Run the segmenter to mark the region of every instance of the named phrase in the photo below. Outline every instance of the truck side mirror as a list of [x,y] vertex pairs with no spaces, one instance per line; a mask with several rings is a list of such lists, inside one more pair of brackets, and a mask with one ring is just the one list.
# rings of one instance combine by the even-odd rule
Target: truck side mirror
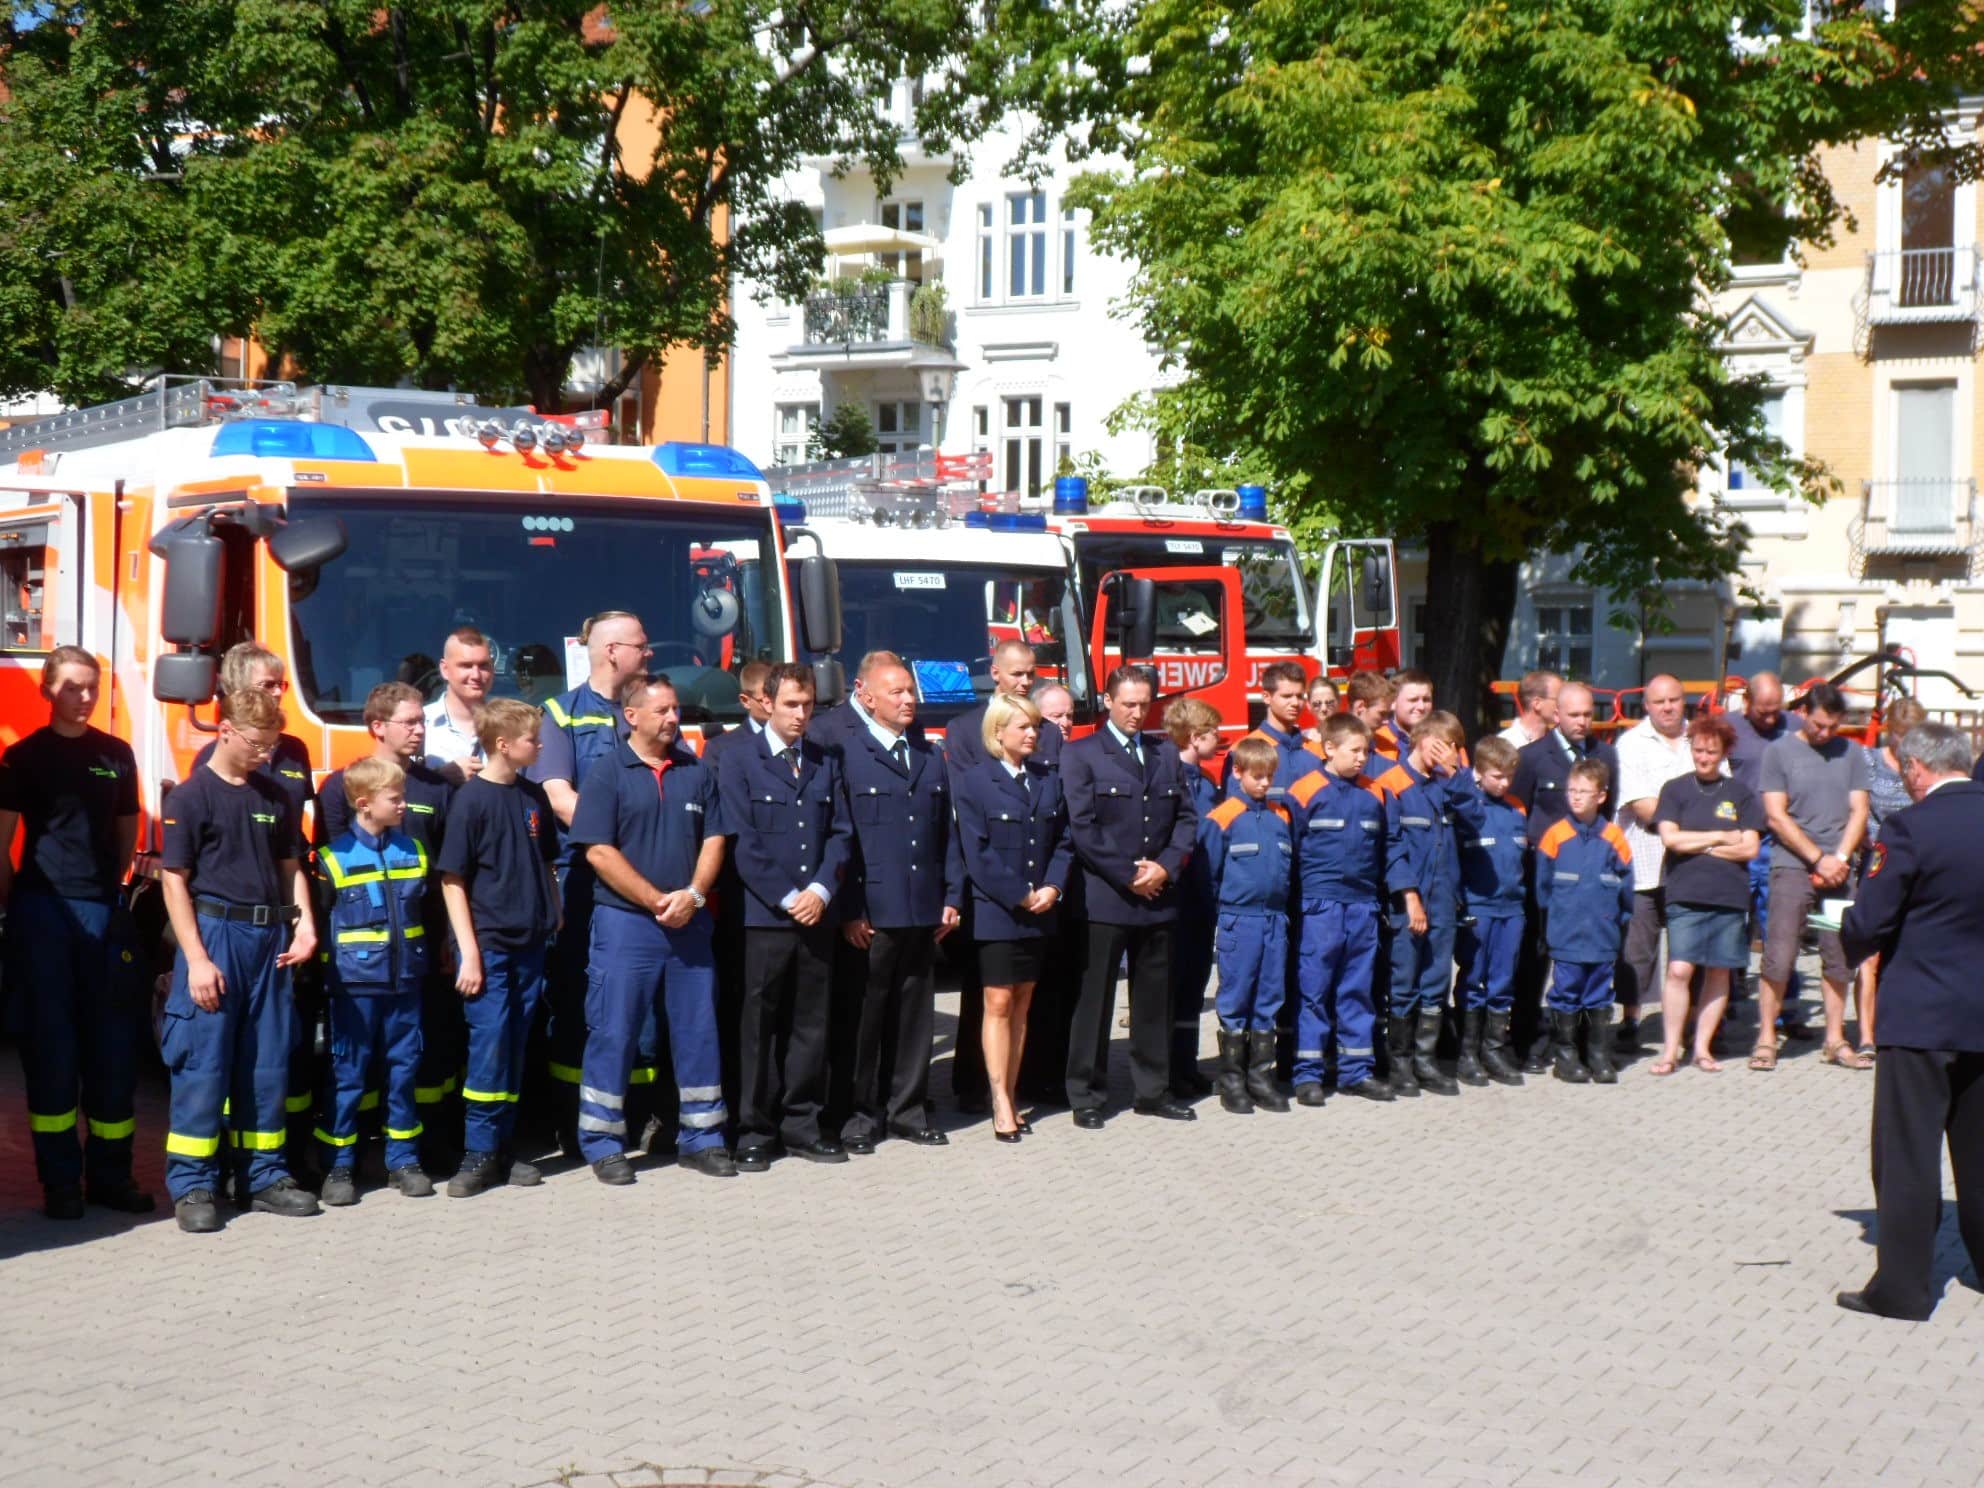
[[1156,636],[1157,620],[1156,583],[1150,578],[1132,577],[1119,582],[1116,593],[1118,630],[1121,654],[1126,662],[1150,659],[1157,650]]
[[168,526],[152,539],[148,549],[166,564],[161,597],[161,637],[165,642],[197,648],[213,644],[219,635],[224,561],[223,545],[205,518],[185,518]]
[[158,701],[183,703],[191,706],[209,701],[215,695],[217,679],[217,663],[212,655],[195,651],[162,653],[154,662],[153,685],[154,696]]
[[1375,622],[1389,615],[1391,607],[1387,566],[1379,554],[1367,552],[1362,561],[1362,577],[1365,593],[1365,608]]
[[815,685],[816,707],[833,706],[842,701],[846,693],[845,669],[837,656],[827,655],[816,660],[811,664]]
[[274,562],[287,573],[296,574],[316,570],[341,556],[347,548],[348,536],[342,519],[334,517],[316,517],[286,523],[267,539],[268,551]]
[[836,652],[843,644],[841,600],[837,569],[833,560],[823,555],[813,555],[802,560],[799,567],[799,602],[801,638],[806,649],[815,652]]

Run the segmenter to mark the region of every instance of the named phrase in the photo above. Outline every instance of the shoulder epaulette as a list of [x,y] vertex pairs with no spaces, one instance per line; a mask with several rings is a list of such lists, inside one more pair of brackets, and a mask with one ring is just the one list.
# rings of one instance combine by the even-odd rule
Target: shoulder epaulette
[[1544,836],[1537,844],[1537,850],[1550,857],[1555,858],[1563,844],[1576,836],[1576,829],[1571,818],[1565,818],[1560,820],[1547,830]]
[[1413,787],[1415,783],[1411,776],[1402,765],[1395,765],[1375,780],[1374,785],[1380,792],[1391,795],[1398,795]]
[[1505,804],[1513,808],[1520,814],[1527,816],[1527,810],[1521,801],[1506,794],[1499,799]]
[[1368,792],[1382,803],[1386,798],[1386,791],[1379,782],[1366,775],[1360,773],[1351,783]]

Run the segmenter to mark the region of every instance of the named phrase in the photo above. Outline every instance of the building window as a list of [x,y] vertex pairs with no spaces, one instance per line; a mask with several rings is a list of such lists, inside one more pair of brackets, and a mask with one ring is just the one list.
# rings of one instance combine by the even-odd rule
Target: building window
[[[1785,417],[1786,395],[1783,389],[1773,389],[1765,394],[1762,410],[1765,426],[1771,438],[1783,441],[1785,437]],[[1759,473],[1752,471],[1741,461],[1733,459],[1729,462],[1727,488],[1731,491],[1764,491],[1770,489]]]
[[807,460],[812,438],[819,425],[819,403],[784,403],[777,405],[774,463],[778,465],[796,464]]
[[990,204],[980,204],[977,209],[977,238],[979,277],[979,300],[989,303],[995,296],[995,276],[994,207]]
[[[922,201],[888,202],[881,207],[881,222],[884,227],[906,232],[923,233],[925,223],[925,209]],[[920,284],[923,280],[923,260],[920,250],[906,253],[886,253],[878,255],[879,264],[893,275]]]
[[1956,464],[1954,456],[1956,388],[1952,383],[1895,386],[1895,488],[1890,520],[1895,531],[1940,533],[1953,531],[1956,512]]
[[1061,295],[1070,296],[1074,293],[1077,244],[1076,210],[1071,207],[1065,207],[1061,214]]
[[1035,191],[1008,196],[1007,249],[1009,297],[1015,299],[1044,297],[1047,292],[1046,267],[1047,249],[1045,192]]
[[1537,606],[1537,669],[1553,671],[1568,678],[1590,677],[1593,667],[1593,610],[1590,603],[1563,603]]
[[1054,474],[1058,475],[1072,467],[1071,404],[1063,402],[1054,404],[1055,456]]
[[1948,306],[1956,301],[1955,177],[1948,163],[1910,165],[1902,176],[1901,262],[1898,289],[1898,304],[1909,307]]
[[1043,400],[1036,396],[1003,399],[1003,429],[1002,492],[1016,492],[1029,497],[1039,496],[1043,483]]
[[875,424],[878,450],[882,453],[896,453],[913,452],[922,446],[921,414],[923,405],[914,401],[888,401],[877,404]]

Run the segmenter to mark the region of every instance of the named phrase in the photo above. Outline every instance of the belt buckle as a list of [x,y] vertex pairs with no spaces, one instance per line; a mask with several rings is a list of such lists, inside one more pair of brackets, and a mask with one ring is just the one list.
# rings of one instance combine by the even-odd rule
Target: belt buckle
[[258,904],[252,907],[252,924],[256,927],[267,927],[274,922],[274,913],[272,907],[264,904]]

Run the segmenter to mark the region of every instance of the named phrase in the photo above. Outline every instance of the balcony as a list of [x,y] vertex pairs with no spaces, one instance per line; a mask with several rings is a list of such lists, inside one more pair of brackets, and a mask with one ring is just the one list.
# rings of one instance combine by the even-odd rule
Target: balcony
[[1951,323],[1973,320],[1978,316],[1980,252],[1975,246],[1896,250],[1868,255],[1867,320],[1872,325]]
[[1967,562],[1979,534],[1975,508],[1976,481],[1963,477],[1914,477],[1863,482],[1862,510],[1851,531],[1852,546],[1863,574],[1867,558],[1964,558]]
[[897,279],[888,281],[846,280],[811,293],[803,303],[802,340],[787,349],[789,365],[830,370],[857,368],[909,368],[919,364],[919,348],[948,347],[953,343],[952,316],[944,307],[940,289]]

